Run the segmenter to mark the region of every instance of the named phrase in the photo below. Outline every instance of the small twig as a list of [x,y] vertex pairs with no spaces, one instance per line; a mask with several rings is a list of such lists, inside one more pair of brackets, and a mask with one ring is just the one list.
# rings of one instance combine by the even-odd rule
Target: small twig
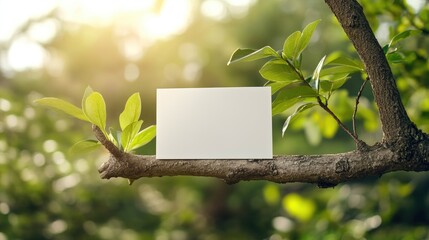
[[338,124],[347,134],[351,136],[357,145],[363,144],[362,143],[362,141],[358,139],[358,137],[350,131],[336,115],[336,114],[331,111],[331,109],[326,105],[328,104],[323,103],[320,97],[317,97],[318,104],[328,113],[335,119]]
[[115,157],[119,159],[124,153],[124,152],[117,148],[112,142],[107,139],[103,132],[98,126],[94,125],[92,125],[92,129],[94,133],[95,136],[106,149]]
[[363,91],[366,84],[369,80],[369,78],[365,79],[359,90],[356,99],[355,106],[353,114],[352,119],[353,132],[356,137],[358,137],[357,131],[356,128],[356,118],[358,107],[359,101]]

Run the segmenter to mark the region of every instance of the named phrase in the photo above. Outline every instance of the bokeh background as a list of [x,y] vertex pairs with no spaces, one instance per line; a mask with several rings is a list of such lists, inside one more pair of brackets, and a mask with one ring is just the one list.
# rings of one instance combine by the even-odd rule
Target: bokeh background
[[[155,101],[156,87],[206,87],[261,86],[266,82],[257,74],[262,62],[242,63],[226,66],[229,57],[237,47],[258,48],[268,45],[281,50],[285,37],[312,21],[322,19],[309,47],[303,54],[303,67],[310,74],[322,56],[339,52],[354,58],[356,53],[337,22],[323,1],[303,0],[124,0],[120,1],[72,0],[0,0],[0,240],[13,239],[174,239],[429,239],[429,174],[399,172],[338,185],[334,188],[320,189],[314,185],[298,183],[281,184],[259,181],[228,185],[217,179],[179,176],[137,180],[131,187],[125,179],[101,180],[96,169],[109,156],[104,150],[82,155],[72,155],[67,151],[75,142],[92,137],[90,125],[35,105],[33,100],[47,96],[58,97],[79,104],[85,88],[89,86],[103,94],[107,103],[108,125],[118,128],[117,120],[128,96],[139,91],[142,97],[142,118],[147,126],[155,123]],[[429,64],[428,60],[429,4],[424,0],[360,0],[379,41],[384,46],[392,36],[407,29],[421,29],[423,34],[405,40],[398,46],[406,59],[403,63],[392,65],[403,100],[412,119],[424,130],[429,130]],[[281,139],[281,127],[287,115],[273,117],[274,154],[317,154],[342,152],[354,149],[353,141],[339,130],[335,122],[322,111],[315,110],[294,121],[285,136]],[[359,104],[358,127],[360,137],[369,143],[381,140],[380,126],[369,84]],[[354,77],[332,98],[331,107],[349,126],[356,94],[362,82],[360,75]],[[154,155],[155,141],[137,151],[138,154]]]

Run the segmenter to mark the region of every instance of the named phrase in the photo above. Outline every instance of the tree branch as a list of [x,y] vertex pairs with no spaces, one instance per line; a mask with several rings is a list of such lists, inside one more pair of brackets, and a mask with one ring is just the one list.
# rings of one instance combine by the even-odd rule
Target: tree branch
[[387,142],[396,140],[401,137],[409,137],[416,132],[416,128],[409,118],[401,101],[400,95],[396,86],[396,83],[389,65],[382,49],[374,35],[359,3],[355,0],[325,0],[326,3],[337,18],[348,37],[353,44],[365,66],[366,71],[370,79],[375,99],[379,109],[381,123],[384,136],[383,140]]
[[425,137],[412,142],[404,149],[399,147],[404,145],[387,146],[380,144],[360,150],[344,153],[336,154],[301,156],[296,155],[288,156],[276,156],[271,160],[250,159],[246,160],[220,160],[216,159],[200,160],[158,160],[153,156],[135,155],[120,151],[107,139],[98,127],[93,127],[94,132],[99,141],[111,152],[110,159],[99,168],[100,175],[104,179],[109,179],[113,177],[120,177],[133,180],[143,177],[177,176],[181,175],[213,177],[221,179],[230,184],[241,181],[256,180],[266,180],[279,183],[294,182],[300,182],[315,183],[322,187],[329,187],[349,180],[371,176],[380,176],[385,173],[398,170],[415,171],[429,171],[429,138],[425,135]]
[[351,152],[336,154],[301,156],[277,156],[270,160],[260,160],[256,159],[240,160],[158,160],[153,156],[143,156],[122,152],[104,136],[99,128],[95,127],[93,129],[97,138],[111,154],[110,159],[99,168],[100,176],[105,179],[116,177],[121,177],[134,180],[143,177],[175,176],[180,175],[214,177],[222,179],[229,183],[234,183],[244,180],[266,180],[279,183],[294,182],[300,182],[315,183],[323,187],[329,187],[345,181],[372,176],[380,176],[385,173],[398,170],[411,171],[429,171],[429,137],[416,128],[407,115],[404,108],[391,71],[383,52],[374,35],[364,15],[361,7],[356,0],[325,0],[341,24],[357,51],[364,64],[371,82],[376,102],[379,108],[384,135],[383,142],[371,147],[364,145]]
[[258,180],[266,180],[278,183],[297,182],[315,183],[322,187],[330,187],[349,180],[381,175],[388,172],[400,170],[411,171],[429,171],[429,142],[427,140],[419,143],[412,159],[402,159],[402,154],[380,145],[373,147],[368,151],[356,151],[338,154],[303,156],[276,156],[271,160],[171,160],[158,160],[153,156],[140,156],[126,153],[120,160],[113,156],[99,168],[102,179],[109,179],[113,177],[121,177],[131,179],[137,179],[143,177],[177,176],[181,175],[213,177],[221,179],[230,184],[241,181]]

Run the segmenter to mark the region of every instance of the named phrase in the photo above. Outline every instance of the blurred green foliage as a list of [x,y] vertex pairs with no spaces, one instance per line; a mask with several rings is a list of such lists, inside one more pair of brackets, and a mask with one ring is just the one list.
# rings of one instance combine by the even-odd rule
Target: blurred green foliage
[[[379,178],[370,178],[344,184],[328,189],[319,189],[315,186],[306,184],[275,184],[267,182],[244,182],[230,186],[215,179],[192,177],[169,177],[138,180],[130,187],[124,179],[100,180],[96,168],[108,158],[106,150],[71,158],[67,150],[74,142],[91,136],[91,127],[34,105],[33,100],[48,96],[60,97],[77,105],[86,86],[91,85],[105,96],[107,111],[107,122],[119,129],[116,117],[120,114],[128,96],[137,91],[142,95],[142,116],[145,126],[155,123],[155,89],[159,87],[261,86],[265,81],[255,72],[262,65],[257,62],[226,67],[231,52],[241,46],[258,48],[268,45],[281,47],[286,36],[316,19],[323,19],[308,47],[302,68],[309,75],[324,55],[337,51],[356,58],[356,54],[333,16],[322,1],[297,1],[287,0],[255,1],[245,14],[235,14],[233,1],[219,0],[193,1],[193,20],[186,30],[169,38],[150,43],[122,25],[85,24],[68,20],[55,10],[46,17],[57,25],[55,37],[47,42],[38,42],[50,56],[43,68],[0,72],[0,239],[269,239],[429,239],[429,176],[425,173],[391,173]],[[429,97],[427,77],[429,73],[428,51],[429,7],[427,3],[419,7],[410,7],[405,0],[360,0],[381,45],[387,44],[392,37],[408,29],[420,29],[422,34],[402,41],[397,47],[405,57],[404,62],[392,65],[407,111],[418,126],[427,131],[429,127]],[[293,121],[285,137],[281,139],[281,127],[285,118],[281,116],[273,118],[274,154],[316,154],[340,152],[354,149],[353,141],[343,133],[326,113],[315,111]],[[369,85],[367,85],[359,106],[359,136],[370,144],[381,139],[378,119]],[[330,104],[341,120],[349,124],[356,94],[361,84],[361,76],[355,75],[330,99]],[[210,18],[200,11],[202,3],[219,2],[227,10],[223,18]],[[127,55],[125,48],[142,44],[141,54]],[[138,150],[140,154],[154,154],[154,142]],[[1,45],[2,64],[13,42]],[[23,27],[18,36],[26,35],[28,29]],[[38,25],[37,19],[28,24]],[[158,1],[161,9],[164,1]]]

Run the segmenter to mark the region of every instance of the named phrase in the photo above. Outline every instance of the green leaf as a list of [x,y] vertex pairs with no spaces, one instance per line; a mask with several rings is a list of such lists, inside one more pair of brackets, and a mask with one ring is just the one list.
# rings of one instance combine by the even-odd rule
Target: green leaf
[[109,133],[108,138],[112,143],[120,149],[122,149],[121,145],[119,144],[120,142],[121,132],[117,131],[111,127],[109,129]]
[[295,54],[297,47],[297,42],[298,44],[300,37],[301,39],[301,32],[299,31],[297,31],[288,36],[284,43],[283,48],[283,53],[286,58],[293,61],[294,59],[295,61]]
[[283,88],[283,89],[278,95],[276,99],[274,100],[273,105],[272,114],[274,115],[279,114],[288,109],[297,103],[306,99],[316,97],[320,95],[315,91],[310,86],[305,83],[293,83]]
[[143,122],[144,121],[140,120],[139,121],[129,124],[123,131],[121,137],[121,144],[125,152],[129,151],[129,145],[130,143],[135,137],[139,131]]
[[90,122],[81,109],[70,103],[61,99],[50,97],[46,97],[48,98],[44,98],[36,100],[35,103],[52,108],[59,110],[71,116],[79,119],[85,121],[86,121]]
[[82,101],[81,106],[83,110],[85,103],[86,99],[90,94],[94,92],[92,88],[89,85],[85,90],[82,98]]
[[405,31],[400,33],[394,36],[391,40],[388,46],[389,48],[391,47],[400,41],[411,36],[422,34],[420,30],[407,30]]
[[282,128],[282,137],[284,137],[285,132],[287,129],[292,119],[300,113],[304,112],[304,111],[318,105],[315,103],[307,103],[298,107],[292,115],[291,115],[286,119]]
[[[331,80],[321,80],[320,84],[320,88],[322,92],[332,92],[336,90],[342,86],[349,78],[347,74],[345,75],[338,75],[337,74],[338,78],[334,78]],[[332,74],[331,76],[333,76]]]
[[140,94],[138,93],[134,93],[133,95],[129,97],[127,101],[124,109],[122,113],[120,114],[119,119],[121,129],[124,130],[128,125],[139,120],[141,112],[141,103]]
[[82,154],[84,154],[92,151],[95,150],[101,146],[101,143],[97,142],[99,141],[91,140],[84,140],[76,143],[69,149],[69,153],[73,155]]
[[320,73],[324,64],[324,63],[326,56],[326,54],[319,62],[316,68],[313,73],[312,79],[312,83],[314,83],[314,88],[318,93],[319,91],[319,85],[320,77]]
[[386,54],[387,60],[392,63],[402,63],[404,61],[405,57],[402,53],[398,52],[394,52]]
[[387,45],[384,45],[382,49],[383,49],[383,53],[386,54],[388,53],[389,49],[389,44],[385,44]]
[[283,112],[290,108],[296,104],[301,100],[297,98],[293,98],[291,99],[286,99],[282,101],[276,101],[276,99],[273,103],[272,110],[272,115],[274,116]]
[[289,84],[288,82],[270,82],[265,86],[270,86],[271,88],[271,94],[273,95],[278,91]]
[[299,56],[304,50],[308,45],[313,34],[316,28],[320,22],[321,21],[320,19],[313,22],[312,22],[305,27],[297,44],[295,54],[295,58]]
[[85,102],[83,107],[83,111],[86,116],[89,120],[92,123],[100,128],[107,137],[107,135],[105,131],[106,123],[106,107],[105,102],[102,96],[99,92],[91,92],[87,98],[86,96]]
[[321,76],[319,77],[324,77],[329,75],[340,74],[349,74],[360,71],[360,70],[352,66],[344,65],[342,66],[336,66],[322,69],[319,75]]
[[267,80],[276,82],[278,81],[291,83],[300,79],[300,77],[293,68],[286,63],[283,59],[274,59],[269,61],[265,64],[262,67],[259,71],[259,72],[263,78],[267,79]]
[[344,66],[355,67],[357,70],[362,71],[364,70],[364,66],[361,61],[351,59],[351,58],[340,56],[333,59],[331,59],[328,57],[325,61],[325,65]]
[[276,51],[272,48],[270,46],[266,46],[262,48],[257,50],[253,49],[237,49],[232,55],[230,59],[227,64],[228,66],[232,63],[239,62],[245,62],[257,60],[269,57],[274,57],[278,58],[280,57]]
[[156,127],[155,125],[151,125],[138,133],[131,141],[131,142],[129,145],[129,151],[136,149],[150,142],[156,135]]

